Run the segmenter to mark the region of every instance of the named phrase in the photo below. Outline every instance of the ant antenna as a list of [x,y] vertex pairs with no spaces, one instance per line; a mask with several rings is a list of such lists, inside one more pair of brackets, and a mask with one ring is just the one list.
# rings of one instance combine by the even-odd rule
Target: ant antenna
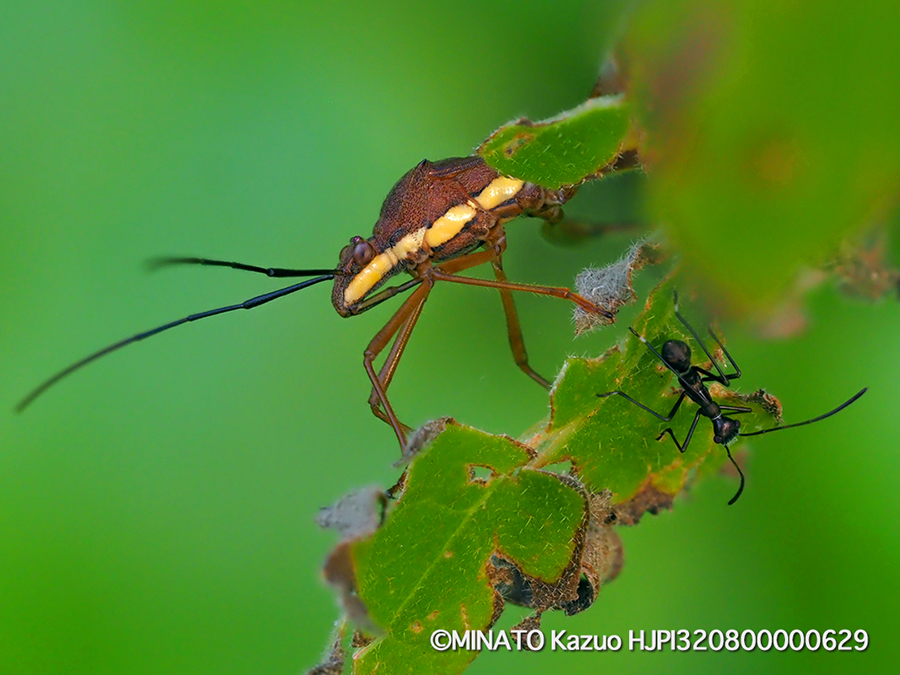
[[742,437],[759,435],[770,432],[787,429],[813,423],[822,420],[835,414],[850,405],[862,396],[868,389],[864,388],[851,398],[833,410],[817,417],[803,422],[783,426],[779,426],[749,433],[739,433]]
[[[185,323],[241,309],[251,309],[321,282],[331,280],[335,277],[335,271],[329,269],[324,275],[255,297],[238,304],[218,308],[191,315],[138,334],[110,345],[74,363],[51,377],[36,388],[16,405],[16,412],[22,412],[38,397],[51,387],[67,376],[94,361],[129,344],[134,343]],[[269,276],[309,276],[316,271],[284,270],[274,270],[272,271],[291,272],[291,274],[274,274]],[[249,268],[253,271],[260,271],[268,273],[265,269],[246,266],[237,269]],[[221,261],[208,261],[200,264],[215,264]],[[200,259],[169,259],[174,261],[195,260]],[[230,263],[222,263],[227,266],[237,265]]]
[[745,484],[745,478],[743,473],[731,454],[728,446],[724,446],[729,459],[737,471],[740,477],[740,483],[738,491],[728,503],[729,506],[734,504],[742,494]]

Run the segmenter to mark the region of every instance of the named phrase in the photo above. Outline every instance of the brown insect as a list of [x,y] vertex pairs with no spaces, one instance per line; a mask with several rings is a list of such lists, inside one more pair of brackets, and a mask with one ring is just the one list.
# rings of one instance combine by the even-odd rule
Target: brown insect
[[[549,189],[498,173],[477,156],[419,163],[396,184],[386,198],[371,238],[353,237],[341,253],[337,269],[298,270],[260,267],[232,262],[199,258],[165,258],[154,261],[154,265],[189,264],[227,267],[266,274],[271,277],[316,277],[233,305],[194,314],[138,334],[108,346],[67,367],[41,384],[16,406],[20,412],[38,396],[72,372],[115,350],[182,324],[239,309],[250,309],[324,281],[335,280],[331,301],[340,315],[346,317],[357,315],[401,293],[415,289],[385,326],[376,334],[364,352],[364,365],[373,387],[368,401],[374,414],[389,424],[403,447],[410,428],[398,421],[386,393],[424,304],[436,282],[460,283],[499,289],[506,316],[509,340],[515,362],[529,377],[548,389],[550,384],[529,365],[512,291],[523,291],[566,299],[613,322],[614,314],[565,288],[510,283],[503,271],[502,256],[506,247],[504,223],[521,215],[537,217],[554,224],[563,218],[562,205],[577,192],[578,185]],[[496,280],[486,280],[462,276],[458,273],[485,263],[491,263]],[[413,278],[398,285],[382,288],[387,280],[404,271]],[[393,341],[384,363],[377,373],[373,362]]]

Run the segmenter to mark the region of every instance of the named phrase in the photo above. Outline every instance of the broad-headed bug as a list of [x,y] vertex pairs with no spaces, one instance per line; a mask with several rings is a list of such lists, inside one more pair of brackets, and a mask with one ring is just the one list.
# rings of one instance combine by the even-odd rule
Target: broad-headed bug
[[[182,324],[240,309],[252,309],[323,281],[334,280],[332,302],[339,315],[347,317],[362,313],[400,293],[416,288],[369,344],[364,353],[364,365],[373,387],[368,401],[374,414],[392,426],[403,447],[409,428],[397,419],[386,393],[425,302],[436,281],[445,281],[499,289],[506,316],[509,340],[516,364],[537,383],[549,388],[549,382],[530,367],[511,291],[523,291],[566,299],[612,322],[615,315],[566,288],[527,285],[508,282],[502,267],[502,256],[506,246],[504,223],[520,215],[534,216],[556,224],[562,217],[562,205],[578,190],[577,185],[551,189],[500,174],[477,156],[431,161],[423,161],[401,178],[386,197],[371,237],[354,236],[341,252],[337,268],[303,270],[271,268],[200,258],[166,258],[155,261],[157,265],[190,264],[228,267],[279,277],[310,277],[314,278],[232,305],[194,314],[116,342],[74,363],[42,383],[19,403],[16,409],[23,410],[42,393],[68,375],[95,360],[125,346]],[[488,280],[459,276],[460,271],[491,262],[496,279]],[[384,282],[403,271],[413,278],[403,283],[382,289]],[[393,343],[379,372],[375,371],[374,361],[393,339]]]
[[658,413],[619,390],[598,394],[599,398],[618,395],[665,422],[671,421],[687,396],[699,406],[683,443],[679,443],[671,427],[665,429],[655,438],[659,442],[667,433],[682,453],[687,450],[701,415],[709,418],[712,424],[715,443],[724,446],[729,459],[740,475],[740,487],[728,504],[733,505],[740,496],[744,488],[745,481],[743,473],[730,453],[729,445],[740,437],[754,436],[804,425],[822,420],[835,414],[850,405],[866,392],[866,387],[831,411],[807,421],[745,433],[740,432],[740,421],[724,414],[738,415],[753,412],[749,407],[720,405],[713,400],[706,386],[707,382],[717,382],[724,386],[741,377],[742,372],[721,341],[709,326],[708,331],[736,372],[726,374],[704,345],[699,335],[678,310],[678,294],[674,295],[675,315],[695,339],[717,372],[713,373],[691,363],[691,348],[682,340],[668,340],[659,351],[631,327],[629,329],[676,377],[682,390],[668,415]]

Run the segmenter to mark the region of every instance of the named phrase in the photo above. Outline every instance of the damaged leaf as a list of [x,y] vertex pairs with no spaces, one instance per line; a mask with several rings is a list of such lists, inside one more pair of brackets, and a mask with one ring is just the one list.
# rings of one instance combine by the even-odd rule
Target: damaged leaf
[[[506,566],[544,586],[535,608],[540,611],[578,599],[582,555],[590,519],[588,495],[575,480],[526,467],[535,455],[527,448],[505,437],[493,436],[448,422],[444,431],[412,460],[404,486],[384,525],[369,537],[341,544],[326,566],[327,579],[339,586],[345,602],[366,613],[374,639],[354,655],[354,673],[460,673],[477,653],[464,650],[435,651],[428,642],[435,629],[453,630],[486,629],[499,617],[504,601],[497,589],[497,566],[492,560],[504,559]],[[488,478],[472,478],[471,467],[486,467],[489,471]]]
[[614,579],[620,571],[623,564],[623,552],[621,540],[611,525],[617,521],[611,503],[612,494],[607,490],[599,494],[590,494],[588,501],[590,514],[587,529],[579,556],[573,560],[580,572],[580,576],[574,598],[571,591],[565,594],[559,584],[549,584],[544,580],[527,575],[511,562],[498,555],[494,555],[491,560],[493,585],[505,600],[518,605],[535,609],[535,613],[519,624],[518,628],[531,630],[540,627],[540,615],[546,610],[561,609],[568,615],[574,615],[590,607],[597,598],[601,585]]
[[623,95],[593,97],[575,108],[543,121],[533,122],[523,118],[505,125],[493,133],[476,151],[490,165],[502,173],[553,189],[566,185],[576,185],[612,166],[623,152],[633,149],[627,139],[630,127],[630,109]]
[[[598,394],[618,389],[663,415],[668,414],[680,391],[673,375],[638,339],[629,334],[621,346],[615,346],[597,359],[571,358],[565,365],[551,392],[551,418],[523,441],[540,453],[534,466],[545,466],[570,461],[574,475],[591,491],[612,490],[614,503],[627,521],[635,522],[645,510],[655,511],[668,506],[694,473],[718,470],[726,460],[724,449],[715,445],[707,420],[701,419],[687,452],[682,454],[667,436],[658,442],[655,438],[670,425],[679,439],[684,439],[697,409],[688,400],[670,424],[663,422],[619,396],[598,398]],[[667,339],[679,339],[691,346],[696,364],[702,365],[703,353],[674,314],[673,285],[671,281],[661,285],[649,298],[643,312],[634,324],[634,329],[658,349]],[[746,398],[721,387],[709,387],[717,403],[751,406],[754,412],[741,416],[742,428],[748,431],[771,425],[780,408],[774,398],[761,392]],[[618,506],[630,502],[628,509]]]

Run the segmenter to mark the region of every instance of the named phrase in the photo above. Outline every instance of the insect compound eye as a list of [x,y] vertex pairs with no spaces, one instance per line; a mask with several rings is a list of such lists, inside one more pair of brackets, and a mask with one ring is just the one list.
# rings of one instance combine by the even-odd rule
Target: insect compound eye
[[722,443],[722,437],[718,435],[715,435],[713,439],[715,443],[719,444]]
[[741,425],[740,421],[738,420],[734,420],[735,428],[736,429],[740,429]]
[[358,266],[363,267],[371,261],[375,253],[374,247],[368,242],[364,240],[360,240],[353,248],[353,260]]

